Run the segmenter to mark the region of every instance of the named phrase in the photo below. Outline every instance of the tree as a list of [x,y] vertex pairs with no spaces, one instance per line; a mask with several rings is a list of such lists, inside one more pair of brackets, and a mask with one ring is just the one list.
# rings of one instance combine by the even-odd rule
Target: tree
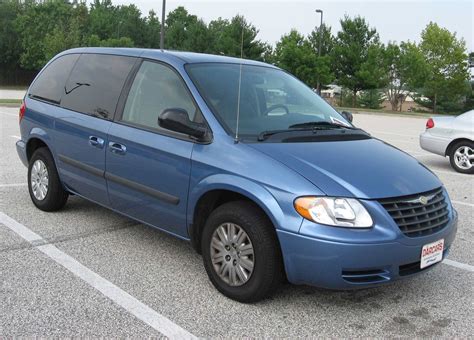
[[[316,72],[319,76],[321,85],[327,85],[334,79],[334,75],[332,69],[332,64],[330,56],[334,46],[335,40],[331,32],[331,27],[327,26],[324,23],[322,26],[313,30],[308,37],[308,41],[313,49],[315,54],[317,57],[317,67]],[[321,45],[321,52],[321,56],[319,56],[319,46]],[[321,44],[320,43],[319,38],[321,35]]]
[[371,89],[366,91],[362,91],[359,101],[360,106],[364,108],[375,109],[380,109],[382,108],[382,104],[384,100],[384,97],[382,92],[376,89]]
[[274,58],[276,65],[286,70],[294,75],[311,87],[316,87],[317,81],[317,75],[318,59],[309,41],[296,30],[292,30],[289,34],[282,36],[280,40],[276,45]]
[[22,51],[20,57],[20,63],[23,68],[31,70],[37,70],[44,66],[54,54],[68,48],[80,46],[83,39],[85,23],[87,19],[87,8],[85,4],[76,2],[72,4],[61,1],[50,1],[41,3],[27,2],[25,5],[25,9],[15,20],[15,28],[19,35],[21,44]]
[[455,33],[451,33],[447,29],[439,27],[437,24],[430,22],[421,34],[421,40],[419,47],[424,57],[428,71],[427,76],[419,93],[427,99],[417,98],[418,102],[427,107],[431,108],[433,112],[444,111],[453,111],[460,110],[468,88],[469,75],[468,70],[468,58],[464,40],[458,40]]
[[145,32],[145,41],[143,47],[152,48],[160,48],[160,41],[161,25],[159,20],[156,14],[153,10],[150,10],[145,22],[146,27]]
[[422,86],[424,80],[427,75],[427,66],[420,50],[414,43],[407,42],[403,42],[399,45],[393,43],[389,43],[385,50],[384,56],[387,74],[387,85],[385,88],[385,95],[390,102],[392,110],[401,110],[402,105],[408,95],[409,91],[413,91]]
[[207,52],[209,48],[209,35],[207,26],[202,19],[198,19],[196,15],[190,15],[184,7],[180,6],[168,14],[166,21],[166,29],[165,46],[167,49],[198,52]]
[[342,30],[338,32],[332,53],[332,60],[336,76],[339,84],[351,90],[353,97],[352,105],[356,107],[357,92],[361,90],[374,88],[381,85],[384,79],[381,67],[383,66],[379,59],[382,54],[382,48],[380,43],[378,34],[375,29],[369,27],[368,23],[362,18],[358,16],[352,19],[346,15],[340,22]]
[[316,54],[320,53],[319,52],[319,36],[321,35],[322,38],[321,43],[321,56],[329,55],[331,53],[335,43],[335,39],[331,32],[331,27],[323,23],[321,27],[315,27],[311,33],[309,34],[308,39],[310,43]]
[[[258,31],[255,26],[247,22],[243,16],[237,15],[230,20],[219,18],[209,23],[210,39],[209,43],[210,47],[210,53],[236,57],[241,57],[241,45],[243,52],[243,57],[248,59],[259,60],[263,60],[264,57],[268,49],[267,45],[256,38]],[[242,42],[242,32],[243,34],[243,45]]]
[[117,6],[113,6],[111,0],[95,0],[91,5],[89,16],[90,18],[89,31],[89,35],[97,35],[100,40],[115,39],[119,40],[122,37],[127,37],[132,41],[135,46],[145,46],[147,43],[146,32],[147,34],[147,20],[141,16],[141,12],[134,4]]
[[1,1],[0,4],[0,69],[11,72],[17,69],[19,65],[19,61],[21,53],[21,46],[18,42],[20,38],[18,33],[14,26],[15,18],[22,13],[23,7],[18,1]]
[[89,35],[94,35],[98,36],[100,40],[110,38],[114,36],[118,37],[121,32],[118,32],[119,26],[119,22],[116,18],[116,8],[112,4],[111,0],[96,0],[90,5],[89,18]]

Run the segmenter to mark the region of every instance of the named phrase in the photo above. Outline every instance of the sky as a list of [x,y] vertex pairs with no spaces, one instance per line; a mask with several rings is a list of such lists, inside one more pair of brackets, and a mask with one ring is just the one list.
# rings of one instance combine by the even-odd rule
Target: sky
[[[167,0],[167,13],[179,6],[183,6],[191,13],[208,22],[219,17],[230,18],[238,14],[242,15],[259,29],[258,38],[273,45],[279,40],[282,35],[288,32],[293,28],[304,34],[310,33],[320,23],[320,16],[314,9],[323,9],[323,22],[332,27],[332,31],[335,35],[340,28],[339,20],[346,15],[352,16],[361,15],[378,31],[382,42],[386,43],[390,41],[419,41],[421,32],[431,20],[455,33],[465,40],[468,52],[474,49],[473,35],[474,1],[462,0],[420,0],[412,1],[404,0],[396,1],[378,0],[362,1],[352,0],[314,1],[248,0],[236,1],[232,0]],[[145,16],[152,8],[161,17],[162,0],[139,0],[133,2]],[[128,4],[132,2],[128,0],[113,0],[113,4]]]

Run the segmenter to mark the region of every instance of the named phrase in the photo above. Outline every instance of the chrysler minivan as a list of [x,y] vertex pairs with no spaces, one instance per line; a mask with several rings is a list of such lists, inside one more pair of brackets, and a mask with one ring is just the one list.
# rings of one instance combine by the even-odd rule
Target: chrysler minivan
[[213,55],[141,49],[82,48],[65,51],[53,58],[36,77],[26,94],[19,113],[21,138],[16,144],[19,156],[28,169],[28,187],[32,202],[40,210],[53,211],[63,208],[70,194],[79,196],[187,241],[201,254],[210,281],[220,292],[233,299],[244,302],[256,301],[270,295],[282,280],[332,289],[363,288],[387,283],[423,272],[444,259],[453,242],[457,226],[457,214],[442,183],[432,172],[409,155],[354,126],[348,113],[340,114],[298,79],[274,66],[258,62]]

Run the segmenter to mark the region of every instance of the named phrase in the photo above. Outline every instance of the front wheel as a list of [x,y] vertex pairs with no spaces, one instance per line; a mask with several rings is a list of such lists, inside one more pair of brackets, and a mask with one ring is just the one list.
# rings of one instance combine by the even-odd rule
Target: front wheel
[[255,302],[268,296],[276,289],[281,281],[283,274],[281,253],[274,227],[263,212],[250,202],[237,201],[224,204],[213,211],[207,221],[202,234],[202,250],[204,265],[211,282],[221,293],[230,298],[242,302]]
[[474,174],[474,143],[469,141],[460,141],[453,146],[449,155],[451,165],[457,172],[469,174]]

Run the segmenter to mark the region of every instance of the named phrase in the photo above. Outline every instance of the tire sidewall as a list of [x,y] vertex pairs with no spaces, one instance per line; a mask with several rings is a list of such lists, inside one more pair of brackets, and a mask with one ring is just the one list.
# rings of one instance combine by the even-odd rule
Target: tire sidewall
[[[255,229],[259,227],[249,223],[252,218],[249,215],[249,219],[244,218],[239,214],[231,210],[224,211],[220,210],[212,214],[207,221],[203,231],[201,248],[204,261],[204,265],[210,279],[214,286],[223,294],[236,300],[243,302],[253,301],[252,297],[259,293],[266,276],[265,273],[265,267],[269,265],[267,247],[272,246],[268,240],[262,239],[261,234]],[[216,272],[212,263],[210,252],[210,245],[215,230],[223,223],[232,223],[236,224],[246,232],[253,246],[254,252],[254,268],[251,277],[247,282],[240,286],[235,287],[229,285],[220,278]]]
[[[28,171],[28,188],[31,199],[35,206],[42,210],[47,211],[56,210],[58,206],[62,205],[57,203],[58,198],[58,194],[63,192],[62,184],[59,181],[58,176],[53,158],[50,152],[45,148],[38,148],[33,154],[29,162]],[[45,198],[42,200],[38,200],[34,195],[32,190],[31,179],[31,174],[33,165],[37,160],[41,160],[45,164],[48,174],[48,189]]]

